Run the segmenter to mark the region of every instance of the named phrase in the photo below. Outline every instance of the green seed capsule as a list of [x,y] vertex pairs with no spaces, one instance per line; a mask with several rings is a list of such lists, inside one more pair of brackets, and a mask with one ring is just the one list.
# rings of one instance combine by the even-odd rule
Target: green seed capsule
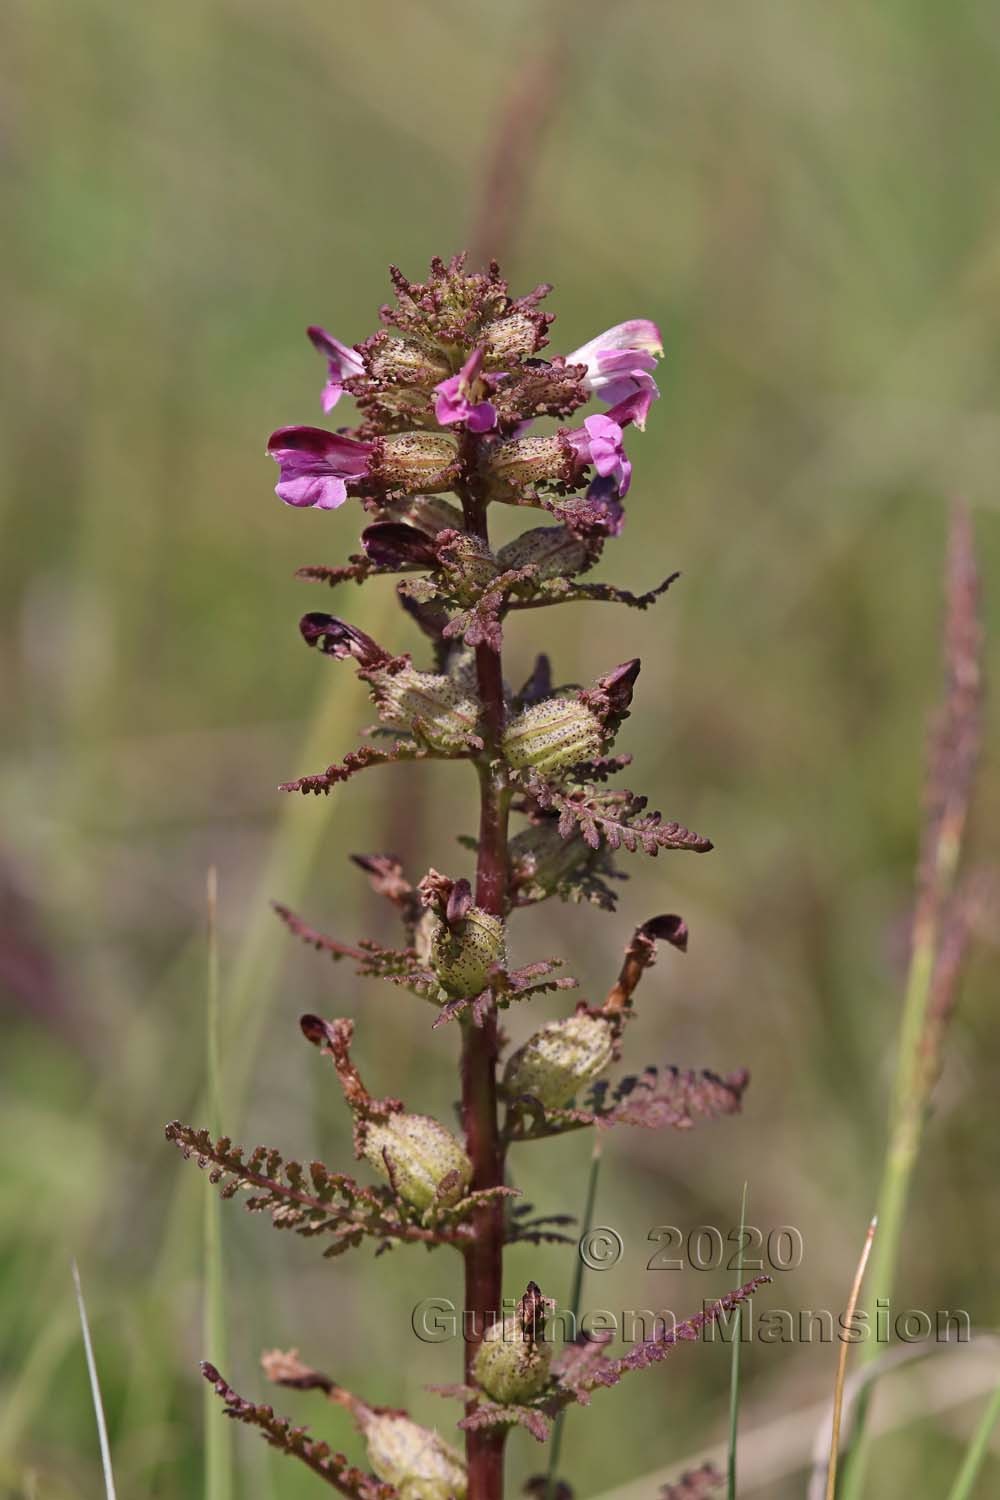
[[376,1413],[364,1425],[369,1461],[377,1476],[397,1489],[403,1500],[464,1500],[467,1490],[467,1473],[464,1461],[458,1452],[435,1432],[420,1426],[404,1416]]
[[443,988],[455,997],[476,996],[488,985],[492,966],[506,962],[504,925],[501,919],[473,905],[463,918],[449,926],[440,921],[435,929],[432,944],[432,965]]
[[553,1343],[541,1339],[529,1340],[523,1329],[521,1319],[515,1316],[494,1325],[487,1330],[474,1362],[474,1374],[479,1385],[495,1400],[505,1405],[526,1401],[539,1394],[548,1382],[553,1353]]
[[543,772],[566,769],[599,756],[606,739],[605,731],[598,717],[576,696],[549,698],[527,708],[513,718],[508,725],[501,744],[507,764],[519,769],[532,767]]
[[[465,1196],[472,1178],[472,1165],[462,1146],[450,1132],[430,1116],[396,1113],[384,1121],[368,1121],[363,1126],[361,1148],[364,1157],[384,1180],[393,1184],[401,1197],[418,1209],[425,1210],[437,1199],[439,1206],[450,1206]],[[443,1193],[439,1197],[439,1189],[450,1174],[456,1174]]]
[[504,1075],[504,1090],[511,1098],[530,1093],[548,1108],[560,1108],[569,1103],[582,1087],[596,1078],[613,1060],[613,1036],[611,1024],[605,1019],[582,1014],[546,1025],[509,1058]]

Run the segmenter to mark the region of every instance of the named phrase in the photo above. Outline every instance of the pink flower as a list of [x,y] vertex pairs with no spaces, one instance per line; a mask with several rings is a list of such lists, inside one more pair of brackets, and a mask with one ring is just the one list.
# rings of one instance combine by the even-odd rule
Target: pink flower
[[662,356],[662,342],[658,328],[650,320],[638,319],[615,325],[565,357],[567,364],[582,364],[586,366],[585,388],[613,407],[633,394],[643,396],[643,403],[633,418],[639,429],[643,429],[649,408],[659,393],[652,375],[657,359]]
[[350,481],[363,477],[367,472],[372,445],[310,426],[289,426],[276,430],[268,441],[267,452],[279,464],[280,478],[275,491],[287,505],[335,510],[347,500]]
[[482,348],[474,350],[458,374],[436,384],[434,406],[436,419],[442,426],[463,422],[471,433],[484,433],[497,425],[497,411],[491,402],[483,398],[486,393],[486,383],[481,378],[483,352]]
[[583,463],[592,465],[601,480],[611,482],[601,486],[602,491],[611,488],[616,496],[624,496],[629,488],[632,466],[624,451],[622,426],[612,416],[598,414],[585,419],[582,427],[568,431],[566,437]]
[[344,380],[364,373],[363,361],[356,351],[342,343],[321,327],[312,325],[307,329],[308,336],[318,351],[327,358],[328,377],[322,393],[321,402],[323,411],[328,412],[336,405],[342,393]]

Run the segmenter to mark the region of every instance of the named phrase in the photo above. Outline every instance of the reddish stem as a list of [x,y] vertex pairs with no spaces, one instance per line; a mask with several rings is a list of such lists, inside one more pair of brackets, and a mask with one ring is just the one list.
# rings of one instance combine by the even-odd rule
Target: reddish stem
[[[502,918],[506,915],[508,797],[504,772],[497,755],[505,717],[500,653],[482,645],[475,651],[485,746],[478,768],[481,804],[475,899],[478,906]],[[466,1145],[473,1167],[473,1189],[500,1187],[504,1178],[504,1151],[499,1131],[497,1093],[498,1028],[494,1012],[480,1027],[468,1018],[463,1020],[462,1081],[462,1114]],[[473,1239],[465,1250],[466,1380],[470,1382],[476,1350],[486,1329],[501,1310],[504,1203],[498,1198],[475,1211]],[[467,1432],[468,1500],[502,1500],[505,1429],[486,1429]],[[468,531],[487,539],[485,506],[475,493],[474,462],[466,464],[470,479],[462,494]]]

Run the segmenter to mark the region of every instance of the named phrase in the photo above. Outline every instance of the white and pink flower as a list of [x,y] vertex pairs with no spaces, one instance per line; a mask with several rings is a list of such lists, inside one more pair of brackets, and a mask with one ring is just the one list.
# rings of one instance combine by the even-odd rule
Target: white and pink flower
[[613,407],[630,398],[637,398],[633,420],[640,429],[644,428],[649,408],[659,394],[652,372],[663,351],[661,336],[658,327],[649,320],[635,319],[613,326],[565,357],[567,365],[585,365],[587,373],[584,382],[586,389]]

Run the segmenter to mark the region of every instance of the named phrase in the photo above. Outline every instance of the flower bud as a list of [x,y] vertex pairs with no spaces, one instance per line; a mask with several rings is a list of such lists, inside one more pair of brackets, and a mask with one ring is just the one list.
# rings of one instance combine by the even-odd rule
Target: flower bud
[[405,659],[394,659],[367,634],[345,621],[321,611],[310,611],[301,618],[299,624],[300,633],[307,644],[318,649],[322,653],[341,660],[353,658],[362,672],[386,668],[391,664]]
[[551,697],[528,707],[511,719],[503,737],[502,748],[507,764],[518,769],[532,767],[543,773],[566,769],[595,758],[600,754],[606,739],[605,729],[600,718],[576,695],[561,697]]
[[563,526],[533,528],[501,548],[498,554],[498,562],[503,570],[520,568],[530,565],[536,567],[538,579],[568,578],[576,575],[592,565],[600,548],[574,536]]
[[379,521],[365,528],[360,536],[366,556],[377,566],[398,569],[409,567],[434,567],[436,560],[432,538],[422,530],[406,523],[393,521]]
[[359,1123],[358,1142],[363,1156],[380,1176],[392,1185],[402,1198],[421,1211],[429,1208],[435,1201],[441,1206],[450,1206],[466,1195],[472,1176],[472,1164],[459,1142],[447,1129],[429,1116],[394,1112],[383,1120],[364,1120]]
[[506,953],[504,927],[501,919],[476,906],[469,906],[465,914],[450,923],[439,919],[432,942],[432,965],[443,988],[454,997],[476,996],[489,984],[492,967],[506,963]]
[[434,1431],[421,1427],[406,1416],[377,1411],[363,1421],[363,1428],[371,1467],[378,1477],[396,1488],[402,1500],[464,1500],[467,1490],[467,1473],[464,1461],[458,1452]]
[[605,1018],[582,1013],[565,1019],[547,1024],[509,1058],[504,1075],[503,1087],[509,1098],[529,1094],[537,1098],[546,1108],[560,1108],[569,1103],[582,1087],[597,1077],[614,1060],[614,1024]]
[[372,445],[369,473],[373,479],[390,489],[399,489],[408,493],[419,491],[435,492],[448,490],[452,487],[458,450],[456,440],[448,435],[420,430],[388,435],[378,439]]
[[494,1324],[486,1332],[474,1362],[474,1375],[479,1385],[496,1401],[503,1405],[518,1404],[538,1395],[548,1383],[553,1354],[553,1344],[544,1339],[542,1325],[546,1301],[533,1281],[514,1315]]

